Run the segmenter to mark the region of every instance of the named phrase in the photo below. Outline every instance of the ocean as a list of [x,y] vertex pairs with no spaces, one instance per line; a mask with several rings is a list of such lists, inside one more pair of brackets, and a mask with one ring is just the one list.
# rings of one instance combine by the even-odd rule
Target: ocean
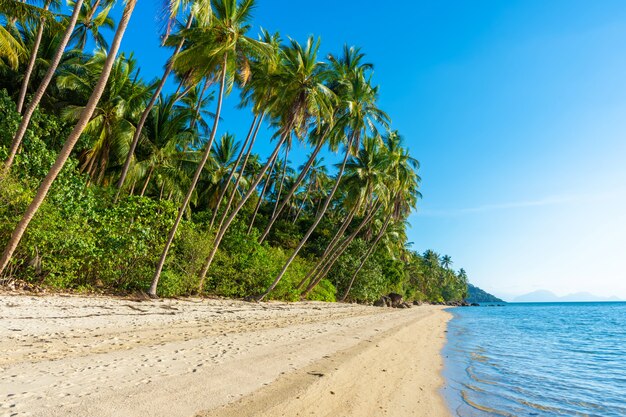
[[443,392],[454,416],[465,417],[505,416],[510,417],[537,416],[551,416],[626,417],[626,303],[514,303],[501,307],[462,307],[448,310],[454,315],[448,326],[448,341],[444,349],[446,386]]

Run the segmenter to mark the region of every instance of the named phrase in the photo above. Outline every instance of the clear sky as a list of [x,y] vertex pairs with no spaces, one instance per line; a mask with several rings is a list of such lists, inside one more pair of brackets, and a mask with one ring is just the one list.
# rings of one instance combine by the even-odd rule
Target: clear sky
[[[626,299],[626,2],[622,0],[585,1],[581,0],[448,0],[379,2],[350,0],[330,1],[259,0],[251,34],[256,35],[259,26],[304,41],[310,33],[322,37],[322,52],[338,52],[344,43],[359,45],[375,65],[375,82],[381,85],[380,106],[392,116],[394,128],[399,129],[413,155],[420,160],[423,197],[418,212],[411,217],[410,239],[415,250],[433,249],[453,257],[455,267],[465,267],[472,283],[504,297],[546,288],[560,295],[581,291]],[[169,53],[158,48],[157,0],[140,0],[123,44],[123,50],[134,50],[145,77],[158,76]],[[222,128],[242,136],[250,120],[248,112],[234,110],[238,98],[234,95],[227,101]]]

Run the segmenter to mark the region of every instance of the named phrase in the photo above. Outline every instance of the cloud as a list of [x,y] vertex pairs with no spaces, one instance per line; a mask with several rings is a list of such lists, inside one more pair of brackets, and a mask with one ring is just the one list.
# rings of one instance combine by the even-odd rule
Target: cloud
[[568,196],[552,196],[541,199],[535,200],[520,201],[489,204],[473,207],[438,210],[418,210],[417,215],[420,216],[442,217],[449,216],[455,216],[488,212],[521,208],[550,206],[555,205],[581,202],[593,200],[596,200],[601,196],[597,195],[592,196],[588,195],[570,195]]

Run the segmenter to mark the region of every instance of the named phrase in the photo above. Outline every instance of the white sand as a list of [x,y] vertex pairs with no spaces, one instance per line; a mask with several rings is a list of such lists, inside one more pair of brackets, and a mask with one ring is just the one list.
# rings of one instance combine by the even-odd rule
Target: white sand
[[444,382],[440,374],[442,362],[439,352],[445,340],[444,331],[449,315],[439,307],[425,306],[402,310],[324,303],[251,303],[217,300],[168,300],[140,302],[102,297],[0,295],[0,416],[184,416],[294,416],[299,415],[332,416],[450,416],[438,391]]

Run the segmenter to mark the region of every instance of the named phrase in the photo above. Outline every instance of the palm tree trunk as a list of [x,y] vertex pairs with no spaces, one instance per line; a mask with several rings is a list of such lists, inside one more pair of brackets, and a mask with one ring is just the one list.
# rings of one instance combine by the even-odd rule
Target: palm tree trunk
[[[77,123],[73,129],[54,163],[39,187],[35,196],[12,234],[0,260],[0,276],[11,260],[13,254],[29,224],[46,197],[49,189],[63,167],[80,136],[91,117],[105,88],[107,82],[124,34],[137,0],[127,0],[124,10],[116,31],[99,79]],[[80,9],[83,0],[77,0],[75,11]],[[68,27],[73,26],[71,22]]]
[[[10,169],[27,129],[32,116],[54,75],[62,57],[64,51],[69,41],[80,12],[84,0],[77,0],[62,39],[57,48],[47,71],[42,81],[25,111],[17,131],[14,137],[9,154],[4,164],[3,171],[0,175],[0,179],[9,173]],[[137,1],[133,0],[133,5]]]
[[275,215],[273,215],[265,229],[262,236],[260,237],[259,242],[262,243],[269,233],[270,230],[274,223],[282,212],[284,208],[299,186],[306,176],[319,152],[320,152],[324,144],[324,138],[321,138],[315,148],[314,151],[309,158],[304,168],[299,175],[294,184],[290,190],[277,210]]
[[[259,117],[258,113],[253,119],[253,120],[246,138],[241,148],[237,158],[233,166],[225,183],[226,184],[219,195],[217,203],[211,219],[209,229],[212,229],[218,213],[222,201],[227,193],[228,187],[244,155],[247,146],[250,140],[255,127]],[[233,190],[233,193],[236,192],[236,186]]]
[[[181,39],[167,64],[163,75],[159,83],[148,104],[144,110],[136,127],[130,147],[124,164],[123,169],[117,184],[117,189],[114,202],[117,202],[121,190],[127,175],[137,145],[145,123],[165,84],[173,68],[174,61],[184,45],[185,39]],[[186,29],[190,29],[193,19],[193,11],[188,18]]]
[[304,236],[274,281],[262,295],[257,298],[257,301],[260,301],[268,295],[276,286],[280,281],[295,258],[319,223],[330,204],[334,195],[338,188],[350,155],[351,145],[352,147],[353,137],[351,137],[347,147],[343,161],[335,183],[322,208],[322,209],[315,218],[314,222]]
[[333,253],[329,254],[324,262],[320,262],[316,265],[317,271],[313,270],[314,274],[310,272],[307,276],[312,276],[307,287],[303,292],[301,296],[304,297],[326,276],[335,263],[348,248],[351,243],[365,226],[372,220],[379,206],[378,204],[376,210],[371,212],[366,216],[363,219],[357,228],[342,242],[335,245],[333,249]]
[[268,172],[267,177],[254,210],[253,215],[251,219],[247,233],[249,235],[253,228],[255,221],[257,215],[264,198],[266,192],[269,185],[271,181],[271,176],[275,166],[275,164],[278,159],[276,155],[272,161]]
[[268,169],[271,162],[270,161],[275,159],[287,137],[286,135],[282,135],[280,139],[268,161],[264,166],[254,181],[250,186],[246,194],[226,220],[220,229],[213,244],[213,247],[204,264],[199,276],[200,280],[199,285],[199,292],[201,292],[203,287],[207,272],[213,260],[221,242],[228,228],[238,213],[255,191]]
[[[202,100],[206,91],[210,85],[211,84],[208,79],[205,79],[205,82],[199,96],[198,97],[198,101],[196,105],[196,107],[194,111],[194,116],[190,123],[190,129],[194,129],[196,123],[201,109],[201,106]],[[216,118],[220,116],[216,115]]]
[[[26,70],[24,74],[24,79],[21,86],[17,103],[17,112],[22,113],[23,106],[31,75],[35,65],[45,26],[45,18],[42,19],[39,25],[35,40]],[[43,8],[44,10],[48,11],[51,1],[52,0],[47,0]]]
[[143,197],[148,185],[152,175],[153,174],[154,166],[151,166],[148,174],[145,181],[141,191],[140,196],[142,196]]
[[289,147],[285,147],[285,154],[283,162],[283,168],[281,176],[281,180],[279,186],[278,192],[276,196],[276,199],[274,207],[272,214],[272,217],[274,217],[280,201],[280,196],[281,196],[285,178],[287,170]]
[[367,260],[371,255],[379,242],[383,236],[386,230],[393,214],[390,210],[390,212],[386,219],[384,224],[375,240],[366,253],[361,262],[359,266],[353,274],[347,289],[339,302],[345,302],[355,280],[358,274],[365,264]]
[[169,250],[173,241],[175,234],[194,191],[202,171],[209,157],[213,143],[216,134],[220,116],[223,98],[227,68],[227,54],[225,54],[223,59],[219,94],[214,122],[209,141],[206,146],[202,159],[198,165],[194,174],[191,184],[180,208],[175,222],[168,235],[166,243],[155,272],[148,294],[152,297],[156,297],[156,292],[161,273]]
[[101,0],[96,0],[92,6],[90,13],[87,15],[86,20],[86,21],[90,22],[92,19],[97,10],[98,7],[101,2]]
[[296,212],[294,220],[293,220],[292,224],[295,224],[305,205],[311,190],[313,184],[309,184],[309,186],[307,186],[306,192],[302,202],[299,207],[297,212]]
[[[257,137],[258,132],[263,121],[265,113],[262,112],[248,147],[244,160],[240,169],[240,172],[238,177],[233,188],[233,192],[231,193],[227,204],[221,217],[217,230],[221,230],[222,226],[228,215],[228,213],[231,207],[242,179],[250,156],[255,142]],[[240,194],[243,195],[243,191],[240,191]]]

